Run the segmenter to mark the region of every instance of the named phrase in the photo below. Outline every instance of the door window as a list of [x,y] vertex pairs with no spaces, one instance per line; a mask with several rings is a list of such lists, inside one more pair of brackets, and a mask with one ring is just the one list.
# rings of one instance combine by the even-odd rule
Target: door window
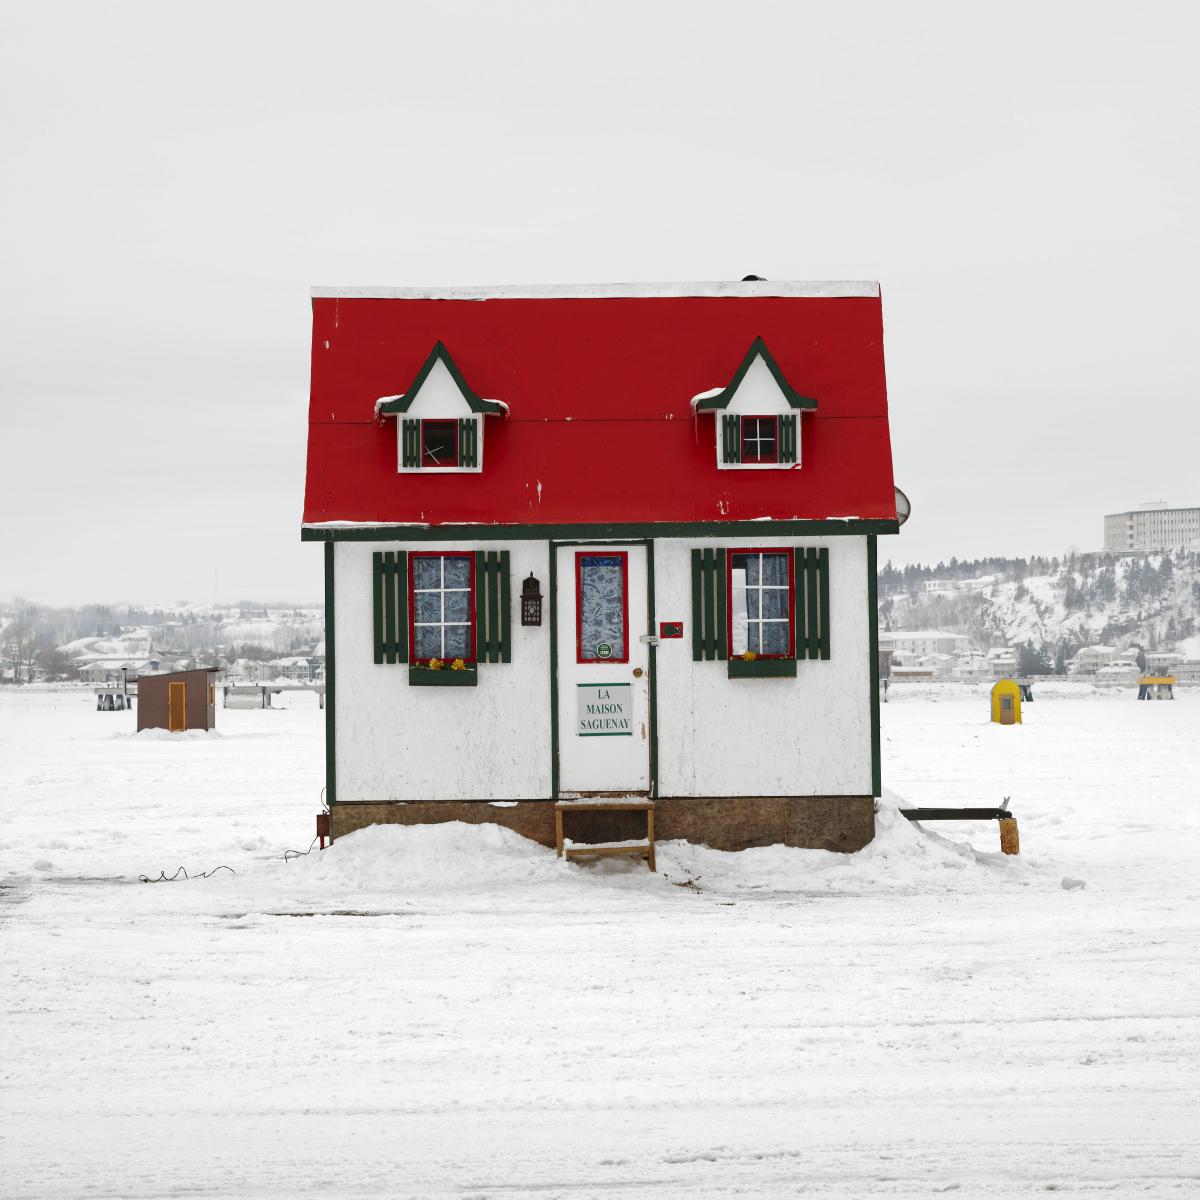
[[626,551],[603,553],[576,553],[577,641],[577,662],[605,662],[628,663],[628,556]]

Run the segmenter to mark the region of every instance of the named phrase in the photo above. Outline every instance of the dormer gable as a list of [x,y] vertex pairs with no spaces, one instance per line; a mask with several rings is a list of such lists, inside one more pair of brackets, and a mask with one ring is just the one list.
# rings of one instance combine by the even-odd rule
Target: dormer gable
[[797,469],[801,461],[801,413],[817,409],[817,400],[801,394],[789,383],[761,337],[756,337],[729,384],[694,397],[691,404],[695,412],[714,411],[717,464],[720,469]]
[[402,473],[418,471],[433,473],[477,473],[482,471],[484,439],[484,416],[508,414],[504,402],[483,399],[470,387],[443,342],[439,339],[405,393],[378,398],[375,406],[376,418],[397,417],[397,470]]

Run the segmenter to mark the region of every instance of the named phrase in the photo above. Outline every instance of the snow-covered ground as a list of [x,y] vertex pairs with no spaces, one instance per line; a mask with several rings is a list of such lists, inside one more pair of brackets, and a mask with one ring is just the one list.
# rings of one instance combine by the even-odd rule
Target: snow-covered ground
[[[1200,692],[1159,704],[1062,685],[1045,688],[1018,729],[989,725],[984,687],[894,688],[883,713],[885,783],[912,804],[993,804],[1008,794],[1020,822],[1022,857],[1000,857],[995,825],[914,828],[885,807],[875,843],[856,856],[771,848],[730,855],[672,843],[660,847],[658,877],[632,864],[571,865],[497,827],[367,830],[285,864],[283,851],[308,847],[322,784],[323,715],[307,693],[281,711],[219,711],[217,735],[133,735],[133,713],[96,713],[87,692],[0,691],[0,944],[4,1011],[0,1130],[0,1192],[7,1198],[104,1196],[345,1197],[838,1196],[1200,1195],[1196,1113],[1200,1074]],[[195,882],[138,883],[183,865],[190,872],[230,867]]]

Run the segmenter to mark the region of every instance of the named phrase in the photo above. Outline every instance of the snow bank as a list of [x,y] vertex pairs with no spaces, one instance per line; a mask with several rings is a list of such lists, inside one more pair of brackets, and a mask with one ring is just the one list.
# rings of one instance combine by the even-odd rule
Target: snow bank
[[316,851],[290,864],[306,884],[319,884],[335,890],[440,892],[494,888],[498,884],[546,883],[562,877],[564,865],[551,850],[499,825],[447,822],[443,824],[415,826],[381,825],[368,827],[341,837],[324,851]]
[[[971,836],[971,842],[948,837],[911,822],[900,815],[898,797],[880,803],[876,816],[876,835],[873,841],[855,854],[775,845],[729,853],[681,842],[661,843],[658,852],[659,867],[670,881],[685,886],[689,878],[702,890],[728,895],[762,893],[808,895],[859,895],[989,889],[993,882],[1028,882],[1033,869],[1027,860],[1000,854],[998,833],[994,822],[952,826],[959,836]],[[977,849],[972,842],[994,848]]]
[[1022,860],[1001,856],[994,822],[989,822],[982,836],[994,850],[983,850],[912,824],[899,814],[897,801],[885,801],[876,816],[877,836],[865,849],[852,854],[775,845],[729,853],[677,840],[657,843],[658,876],[650,875],[642,860],[622,859],[569,863],[556,857],[554,851],[499,825],[455,822],[416,826],[375,825],[344,836],[324,851],[316,851],[289,864],[298,885],[330,893],[439,893],[553,885],[585,880],[653,889],[667,883],[724,896],[766,894],[863,894],[928,891],[953,887],[977,888],[982,878],[1020,879],[1031,870]]

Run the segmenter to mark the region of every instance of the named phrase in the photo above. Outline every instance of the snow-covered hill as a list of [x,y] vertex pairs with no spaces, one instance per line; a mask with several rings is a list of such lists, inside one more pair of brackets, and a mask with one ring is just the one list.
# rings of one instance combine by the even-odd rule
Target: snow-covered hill
[[1148,651],[1180,648],[1188,658],[1191,640],[1200,641],[1200,553],[1185,551],[1116,556],[1104,554],[1069,555],[1061,559],[997,559],[896,569],[889,564],[880,572],[880,615],[883,629],[945,629],[966,634],[980,647],[1028,644],[1070,654],[1080,647],[1099,644],[1140,646]]

